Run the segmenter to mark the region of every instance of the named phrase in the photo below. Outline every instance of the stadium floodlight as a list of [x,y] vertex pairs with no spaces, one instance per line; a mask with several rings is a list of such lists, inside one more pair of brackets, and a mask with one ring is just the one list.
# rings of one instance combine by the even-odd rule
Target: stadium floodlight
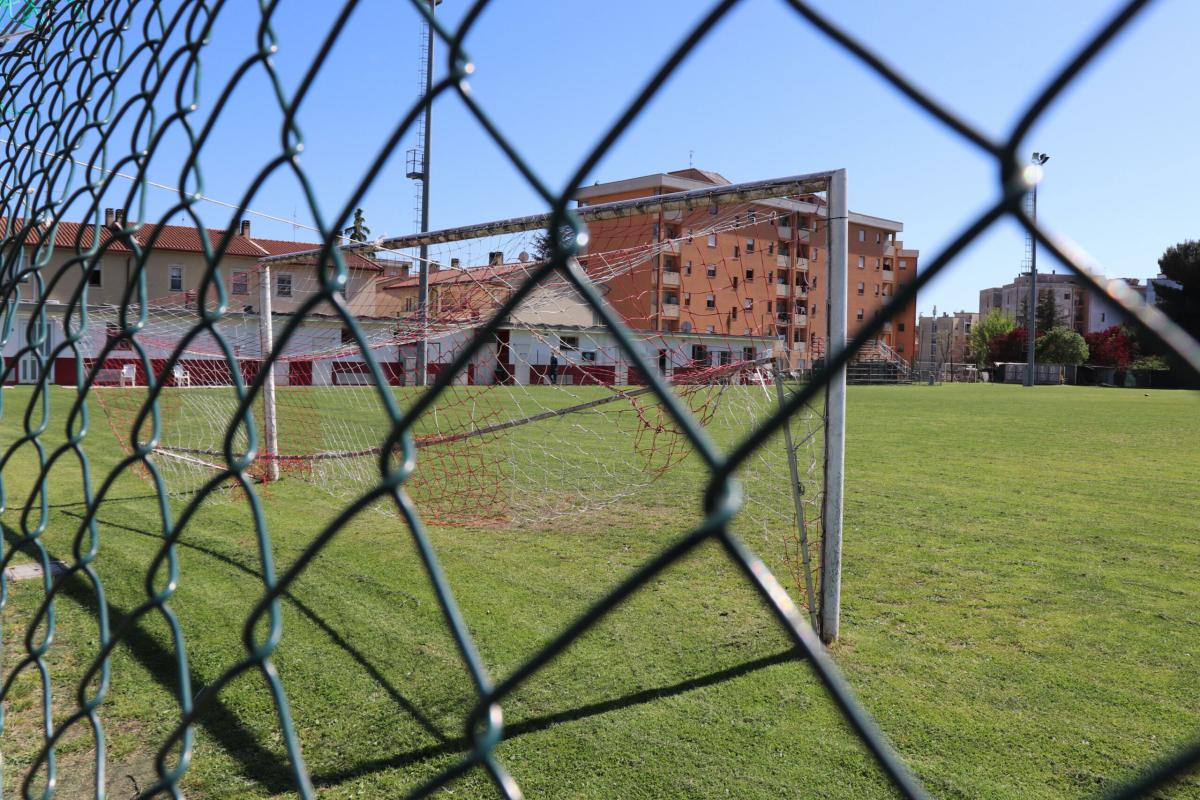
[[[1027,304],[1026,337],[1027,341],[1027,360],[1025,381],[1024,386],[1031,387],[1036,385],[1035,349],[1036,339],[1036,319],[1037,285],[1036,272],[1037,238],[1033,233],[1029,233],[1030,241],[1030,270],[1029,293]],[[1037,187],[1041,177],[1041,167],[1051,158],[1048,154],[1034,151],[1032,159],[1037,168],[1036,179],[1032,181],[1032,195],[1031,200],[1032,222],[1036,226],[1037,214]]]

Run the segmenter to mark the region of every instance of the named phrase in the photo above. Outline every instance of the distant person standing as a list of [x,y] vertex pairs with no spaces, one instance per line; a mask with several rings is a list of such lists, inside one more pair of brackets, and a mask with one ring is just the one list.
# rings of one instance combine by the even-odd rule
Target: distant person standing
[[558,367],[559,363],[556,354],[551,353],[549,364],[548,378],[551,385],[557,385],[558,381]]

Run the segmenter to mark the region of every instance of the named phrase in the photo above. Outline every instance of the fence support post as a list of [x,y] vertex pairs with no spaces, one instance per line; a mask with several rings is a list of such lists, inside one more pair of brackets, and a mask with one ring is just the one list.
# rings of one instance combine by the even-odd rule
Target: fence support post
[[[826,644],[836,641],[839,633],[844,471],[846,372],[844,366],[829,375],[826,391],[825,463],[821,564],[821,615],[820,636]],[[834,171],[829,182],[827,223],[829,278],[829,297],[828,301],[826,363],[845,349],[847,338],[848,274],[848,214],[846,169]]]
[[265,479],[270,482],[279,481],[278,445],[276,407],[275,365],[268,362],[273,346],[272,295],[272,285],[270,264],[262,264],[260,276],[260,298],[259,321],[260,345],[260,369],[266,370],[262,389],[263,397],[263,432],[262,453],[266,461]]

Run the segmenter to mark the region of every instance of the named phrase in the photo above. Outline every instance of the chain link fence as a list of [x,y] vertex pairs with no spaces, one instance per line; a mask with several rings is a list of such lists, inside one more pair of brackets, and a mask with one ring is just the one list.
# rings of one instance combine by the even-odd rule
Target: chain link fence
[[[296,158],[305,141],[295,119],[323,59],[339,41],[357,2],[344,2],[298,85],[289,87],[274,67],[273,1],[261,3],[255,43],[216,98],[198,95],[205,39],[228,4],[217,0],[77,0],[9,5],[0,42],[0,110],[3,289],[2,341],[20,341],[19,352],[4,365],[6,383],[22,368],[36,379],[27,407],[3,407],[6,420],[20,419],[21,434],[0,456],[6,507],[19,516],[4,545],[4,567],[23,551],[42,566],[44,598],[22,642],[8,638],[2,700],[19,674],[33,673],[45,688],[43,747],[21,778],[26,795],[52,796],[59,782],[57,754],[68,731],[91,730],[95,745],[94,794],[104,795],[106,758],[102,717],[115,655],[136,634],[139,620],[160,619],[171,631],[180,720],[168,738],[157,744],[153,785],[136,787],[139,796],[182,796],[181,781],[191,765],[197,725],[224,689],[246,673],[259,673],[269,688],[294,790],[306,798],[315,795],[274,658],[283,638],[281,601],[351,518],[381,500],[392,504],[408,526],[475,694],[467,754],[411,793],[427,797],[475,768],[483,768],[503,797],[522,796],[497,752],[505,737],[503,702],[623,602],[704,543],[716,543],[756,590],[857,737],[901,796],[926,797],[926,792],[854,697],[802,612],[753,551],[730,530],[740,502],[734,473],[877,334],[890,314],[878,315],[842,349],[831,348],[823,370],[727,453],[718,448],[634,345],[631,335],[588,282],[568,267],[576,247],[562,232],[583,229],[569,207],[573,194],[684,61],[741,2],[718,1],[666,56],[562,188],[550,187],[469,90],[471,30],[490,2],[474,2],[456,29],[445,28],[422,2],[413,4],[431,23],[448,68],[432,88],[432,97],[456,96],[545,205],[554,255],[507,299],[452,364],[406,409],[382,392],[390,429],[380,446],[375,487],[340,508],[335,518],[281,569],[271,562],[271,532],[258,484],[250,477],[261,435],[253,409],[270,369],[244,376],[218,324],[231,305],[221,261],[237,240],[234,225],[203,238],[202,296],[218,298],[214,308],[197,314],[192,331],[223,346],[238,398],[217,473],[174,515],[153,454],[163,389],[185,345],[155,368],[140,337],[151,295],[145,267],[161,226],[129,224],[102,238],[96,226],[59,226],[60,209],[84,207],[97,222],[119,178],[132,175],[139,198],[165,129],[182,130],[193,144],[176,187],[178,200],[161,218],[184,216],[200,228],[201,150],[241,81],[265,78],[275,87],[282,133],[277,154],[248,180],[241,213],[264,182],[279,171],[294,175],[323,234],[320,286],[276,332],[270,365],[306,317],[321,305],[336,309],[380,386],[387,382],[341,292],[349,271],[338,237],[383,166],[422,117],[422,101],[408,108],[342,208],[326,210]],[[709,474],[700,524],[633,572],[518,667],[499,680],[488,674],[419,512],[404,490],[421,461],[412,428],[499,327],[501,320],[550,277],[568,281],[616,337]],[[1021,158],[1026,135],[1082,71],[1150,4],[1144,0],[1124,4],[1036,95],[1006,138],[995,141],[920,89],[855,37],[807,4],[792,0],[795,14],[996,165],[1001,196],[892,298],[887,310],[901,309],[975,240],[1007,216],[1033,232],[1042,246],[1089,284],[1125,309],[1137,326],[1169,347],[1191,371],[1200,373],[1200,344],[1122,284],[1110,286],[1074,259],[1063,244],[1025,215]],[[178,547],[201,502],[232,480],[244,494],[262,567],[261,597],[243,625],[244,658],[194,694],[182,627],[171,603],[181,576]],[[103,543],[96,513],[120,475],[132,468],[146,476],[162,509],[161,543],[145,571],[145,600],[118,620],[110,619],[97,562]],[[105,357],[117,349],[132,350],[151,377],[129,454],[108,472],[90,471],[89,444],[100,423],[89,403]],[[69,586],[83,584],[95,616],[97,646],[77,687],[53,685],[46,661],[54,639],[56,606]],[[86,359],[81,344],[89,331],[88,292],[104,256],[120,251],[133,265],[119,316],[98,359]],[[79,464],[86,506],[69,557],[44,546],[51,502],[46,480],[56,463]],[[1111,793],[1113,797],[1147,797],[1200,761],[1199,738]],[[71,358],[79,388],[64,416],[66,437],[50,436],[50,366]],[[38,476],[15,476],[10,467],[16,452],[35,451]],[[50,699],[73,694],[70,715],[55,722]],[[55,249],[71,256],[54,275],[47,267]],[[50,338],[51,310],[61,311],[61,335]],[[48,299],[56,291],[68,299],[56,310]],[[109,136],[119,128],[133,131],[131,141]],[[0,578],[3,601],[8,599],[8,576]],[[172,113],[153,113],[166,102]]]

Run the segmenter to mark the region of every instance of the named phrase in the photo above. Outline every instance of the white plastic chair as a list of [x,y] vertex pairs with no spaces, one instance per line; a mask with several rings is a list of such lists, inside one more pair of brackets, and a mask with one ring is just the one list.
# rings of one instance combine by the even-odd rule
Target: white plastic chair
[[120,384],[122,387],[127,386],[136,386],[136,365],[132,363],[123,364],[121,371]]
[[173,368],[174,385],[177,387],[190,387],[190,374],[180,364],[176,364]]

